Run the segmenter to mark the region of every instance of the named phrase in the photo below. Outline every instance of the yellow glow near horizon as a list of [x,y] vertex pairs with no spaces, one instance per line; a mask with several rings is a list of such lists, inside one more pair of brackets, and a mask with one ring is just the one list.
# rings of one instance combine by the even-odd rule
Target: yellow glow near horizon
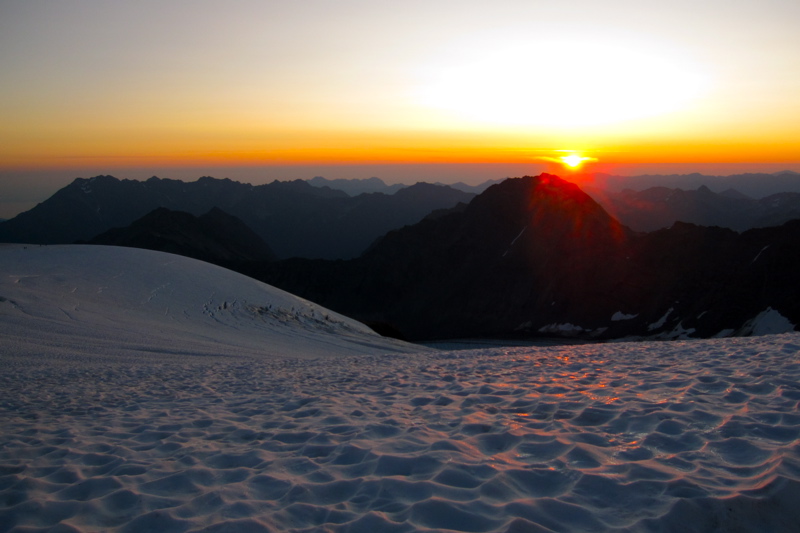
[[734,10],[723,0],[633,5],[627,0],[556,2],[517,0],[413,3],[398,11],[391,3],[350,1],[265,2],[242,0],[234,11],[226,3],[178,1],[144,6],[136,2],[85,0],[81,2],[17,2],[0,16],[0,171],[8,169],[129,168],[323,164],[510,163],[570,171],[560,156],[597,154],[602,160],[593,170],[612,171],[617,165],[679,163],[691,172],[696,163],[787,163],[786,168],[800,171],[800,69],[796,68],[800,37],[793,22],[800,16],[800,3],[743,1]]

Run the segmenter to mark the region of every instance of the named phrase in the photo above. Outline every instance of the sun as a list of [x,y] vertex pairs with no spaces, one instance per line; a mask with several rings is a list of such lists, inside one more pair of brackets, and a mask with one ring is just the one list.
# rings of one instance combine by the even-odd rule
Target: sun
[[547,158],[548,160],[555,161],[562,164],[567,170],[577,170],[581,168],[585,162],[595,162],[598,160],[593,157],[588,157],[575,153],[571,153],[568,155],[562,156],[555,158]]
[[563,156],[560,158],[565,166],[572,169],[576,169],[581,166],[581,165],[586,158],[580,156],[575,154],[571,154],[573,155]]

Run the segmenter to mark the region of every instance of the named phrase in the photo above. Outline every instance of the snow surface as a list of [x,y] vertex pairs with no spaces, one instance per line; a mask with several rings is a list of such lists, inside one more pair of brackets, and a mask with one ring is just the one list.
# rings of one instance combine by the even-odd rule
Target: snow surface
[[800,334],[671,342],[636,342],[538,347],[525,346],[437,352],[377,338],[359,325],[312,304],[216,267],[155,252],[80,247],[0,248],[0,530],[6,532],[88,532],[451,531],[493,532],[598,531],[669,532],[796,531],[800,514]]
[[281,356],[319,357],[325,355],[418,351],[419,347],[381,337],[362,324],[258,281],[211,264],[171,254],[127,248],[96,246],[39,246],[1,245],[0,251],[0,329],[3,335],[2,352],[20,355],[47,353],[58,356],[64,353],[89,357],[123,356],[140,358],[148,353],[160,360],[170,355]]

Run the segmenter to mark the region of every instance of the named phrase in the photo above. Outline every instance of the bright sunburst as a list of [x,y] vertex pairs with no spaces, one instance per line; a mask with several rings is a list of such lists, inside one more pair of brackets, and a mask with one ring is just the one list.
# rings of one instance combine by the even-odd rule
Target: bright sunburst
[[588,159],[575,154],[572,154],[567,156],[563,156],[560,158],[567,167],[572,169],[576,169],[582,164],[584,160]]
[[457,117],[500,125],[541,125],[559,127],[580,127],[614,123],[668,113],[682,108],[705,91],[707,81],[687,63],[672,57],[665,51],[648,51],[636,45],[620,46],[578,41],[549,41],[519,45],[488,51],[464,61],[446,64],[435,70],[421,94],[423,102],[428,106],[449,112]]

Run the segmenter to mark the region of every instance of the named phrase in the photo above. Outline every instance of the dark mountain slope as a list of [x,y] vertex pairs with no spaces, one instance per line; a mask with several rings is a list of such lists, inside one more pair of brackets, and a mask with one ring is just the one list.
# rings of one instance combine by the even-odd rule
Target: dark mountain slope
[[683,224],[648,234],[635,234],[621,225],[576,186],[551,175],[505,180],[474,199],[463,211],[445,214],[387,234],[358,260],[333,262],[292,260],[251,269],[249,273],[296,294],[365,321],[388,323],[411,339],[524,334],[571,334],[612,338],[628,335],[716,334],[724,330],[741,330],[745,322],[770,307],[800,324],[796,301],[800,301],[800,285],[795,279],[800,267],[800,222],[738,234],[732,230]]
[[[586,324],[603,315],[610,316],[617,296],[619,264],[625,260],[630,233],[576,186],[553,176],[510,180],[492,187],[472,201],[462,213],[453,213],[387,234],[361,258],[345,263],[334,263],[293,261],[270,267],[262,274],[268,281],[369,322],[389,322],[411,338],[443,337],[476,334],[506,334],[533,320],[540,325],[546,309],[546,321],[583,320]],[[598,256],[608,257],[600,265],[593,259]],[[582,301],[578,316],[575,301]]]
[[172,211],[165,208],[158,208],[125,228],[114,228],[90,240],[89,244],[99,244],[132,247],[168,252],[222,265],[245,261],[274,261],[275,256],[263,240],[238,219],[227,214],[216,208],[199,217],[184,212]]
[[260,234],[277,250],[281,250],[280,257],[333,258],[352,258],[361,254],[370,244],[389,231],[418,222],[434,210],[453,207],[460,202],[468,202],[475,196],[448,187],[419,183],[400,190],[393,194],[371,193],[313,204],[307,203],[299,207],[287,202],[283,207],[277,205],[266,210],[263,218],[253,211],[255,215],[243,220],[255,228],[265,228]]
[[734,240],[709,274],[717,277],[717,282],[711,289],[698,293],[692,313],[686,313],[691,318],[686,322],[697,330],[699,336],[713,335],[724,329],[739,330],[757,314],[770,308],[777,311],[795,325],[800,325],[800,231],[800,220],[793,220],[777,227],[761,228],[745,231]]
[[0,225],[0,241],[51,244],[85,241],[112,228],[126,226],[159,207],[182,211],[198,216],[217,206],[229,213],[231,207],[237,205],[253,192],[253,186],[226,180],[203,178],[190,183],[153,177],[146,181],[120,180],[111,176],[99,176],[89,179],[78,178],[45,201],[35,207]]

